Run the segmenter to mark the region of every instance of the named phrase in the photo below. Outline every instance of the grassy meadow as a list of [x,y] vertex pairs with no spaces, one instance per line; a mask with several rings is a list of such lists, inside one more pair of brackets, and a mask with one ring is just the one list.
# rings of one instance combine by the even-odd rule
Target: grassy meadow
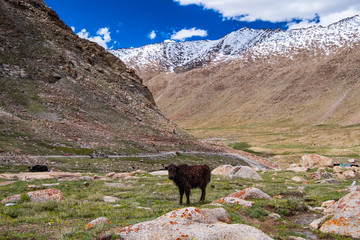
[[343,162],[350,158],[360,159],[360,125],[351,125],[345,126],[334,124],[321,124],[317,125],[301,124],[296,124],[289,121],[285,120],[272,123],[255,123],[243,124],[235,126],[204,128],[192,128],[186,129],[192,134],[204,140],[210,140],[216,144],[224,145],[235,148],[239,145],[239,149],[254,153],[272,159],[282,167],[286,167],[292,163],[298,163],[302,155],[307,154],[318,154],[330,157],[336,161]]
[[[37,185],[43,188],[57,188],[63,192],[66,200],[59,203],[53,202],[35,203],[24,197],[16,206],[8,206],[0,205],[0,239],[94,239],[98,236],[106,234],[112,235],[112,239],[117,239],[115,232],[124,226],[154,219],[168,212],[186,206],[178,204],[178,191],[175,185],[165,176],[153,176],[147,173],[135,175],[136,179],[118,180],[95,180],[89,182],[89,186],[85,187],[84,180],[70,181],[60,181],[56,179],[23,181],[18,181],[5,186],[0,186],[0,200],[12,195],[28,192],[27,185]],[[268,171],[259,173],[265,181],[254,181],[242,179],[228,180],[220,176],[213,176],[210,184],[207,189],[206,203],[198,203],[201,193],[199,189],[192,190],[191,201],[191,206],[204,207],[214,207],[212,206],[203,206],[238,190],[253,186],[257,187],[274,198],[270,200],[255,200],[256,204],[252,209],[247,209],[237,205],[225,204],[224,206],[230,214],[234,223],[243,223],[257,227],[275,239],[286,239],[290,236],[298,236],[309,239],[352,239],[340,236],[311,231],[307,226],[311,221],[319,218],[322,214],[308,211],[308,207],[319,207],[323,201],[332,199],[337,200],[347,193],[336,191],[344,189],[350,185],[353,180],[345,180],[338,184],[315,184],[313,180],[307,178],[305,173],[296,173],[284,171]],[[149,160],[139,159],[126,160],[152,166],[159,163],[167,164],[171,162],[206,163],[217,162],[222,159],[217,158],[212,159],[208,156],[172,156],[168,159],[162,158]],[[84,175],[89,176],[97,175],[104,176],[109,159],[95,158],[89,166],[89,159],[76,159],[77,163]],[[112,223],[101,225],[85,230],[86,225],[92,220],[99,217],[108,217]],[[116,188],[104,186],[104,182],[123,182],[124,188]],[[119,200],[114,203],[103,202],[103,196],[117,197]],[[63,159],[51,159],[56,167],[61,168]],[[290,179],[295,176],[303,177],[307,182],[296,182]],[[74,162],[68,166],[68,171],[80,171],[76,167]],[[59,183],[59,185],[51,187],[46,187],[41,184]],[[223,159],[221,164],[227,163],[234,164],[231,159]],[[306,188],[302,193],[297,190],[300,186]],[[279,219],[272,217],[273,212],[279,214]],[[145,167],[141,165],[135,165],[141,169]],[[122,160],[117,160],[120,167]],[[216,164],[210,164],[212,169]],[[151,172],[151,167],[147,168]]]

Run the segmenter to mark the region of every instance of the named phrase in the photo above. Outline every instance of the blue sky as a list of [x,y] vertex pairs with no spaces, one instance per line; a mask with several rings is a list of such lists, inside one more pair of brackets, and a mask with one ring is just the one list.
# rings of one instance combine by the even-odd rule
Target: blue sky
[[145,0],[56,0],[45,0],[46,4],[53,9],[68,26],[72,27],[75,33],[82,37],[98,43],[105,48],[121,48],[138,47],[148,44],[169,41],[178,41],[206,39],[214,40],[222,37],[231,32],[244,27],[255,28],[281,28],[285,30],[300,27],[305,27],[315,24],[327,25],[347,17],[353,16],[360,13],[360,0],[354,0],[256,0]]

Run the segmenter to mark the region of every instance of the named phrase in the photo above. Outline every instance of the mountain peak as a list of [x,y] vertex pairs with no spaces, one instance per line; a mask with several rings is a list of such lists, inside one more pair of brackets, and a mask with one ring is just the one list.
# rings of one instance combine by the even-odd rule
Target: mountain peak
[[247,58],[249,57],[258,59],[267,58],[272,55],[279,55],[292,58],[295,55],[305,50],[315,55],[320,54],[328,54],[346,45],[353,44],[359,40],[360,36],[360,17],[357,15],[332,24],[327,27],[316,26],[285,31],[278,29],[257,29],[243,28],[230,33],[218,40],[206,40],[170,43],[162,43],[147,45],[140,48],[111,50],[109,51],[121,59],[127,64],[139,71],[143,71],[148,65],[156,71],[184,71],[210,64],[214,64],[236,58]]

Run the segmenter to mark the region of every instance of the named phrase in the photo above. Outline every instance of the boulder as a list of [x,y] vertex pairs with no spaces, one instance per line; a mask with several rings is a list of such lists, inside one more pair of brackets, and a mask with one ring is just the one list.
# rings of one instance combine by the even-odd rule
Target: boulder
[[333,200],[329,200],[324,202],[323,202],[321,206],[321,207],[326,208],[330,207],[332,205],[337,201]]
[[211,174],[216,175],[221,175],[225,176],[229,174],[229,173],[234,167],[230,165],[222,165],[214,169],[211,173]]
[[302,163],[300,163],[302,167],[312,168],[319,167],[333,167],[333,160],[330,158],[323,156],[315,154],[307,154],[303,156],[302,155],[301,162]]
[[122,179],[127,178],[133,176],[133,174],[129,172],[126,172],[122,173],[116,173],[111,177],[117,179]]
[[56,189],[46,189],[44,190],[36,191],[27,193],[30,198],[31,201],[36,202],[54,201],[59,202],[65,200],[65,199],[62,192],[60,190]]
[[110,196],[103,196],[103,198],[104,202],[115,203],[115,202],[121,200],[119,198]]
[[135,170],[137,171],[128,172],[120,173],[116,173],[112,175],[112,178],[121,179],[127,179],[136,178],[133,175],[141,173],[146,173],[146,171],[140,170]]
[[246,208],[251,208],[255,202],[244,200],[239,198],[231,197],[226,197],[222,198],[211,203],[213,204],[218,203],[222,203],[237,204],[242,206]]
[[302,178],[303,177],[296,176],[291,179],[296,182],[302,182],[306,180]]
[[311,179],[317,180],[327,178],[331,178],[332,176],[332,174],[328,172],[324,169],[320,169],[319,167],[318,171],[308,174],[307,175],[308,178],[313,178]]
[[340,182],[339,180],[331,178],[327,179],[321,180],[315,182],[315,183],[326,184],[339,184]]
[[314,230],[318,230],[328,219],[329,221],[329,217],[330,219],[332,215],[326,215],[321,218],[315,220],[309,224],[310,228],[310,229]]
[[[59,202],[65,199],[61,191],[57,189],[47,189],[43,190],[30,192],[27,193],[28,197],[29,195],[30,201],[37,202],[54,201]],[[18,194],[18,195],[11,196],[7,198],[6,198],[0,202],[2,204],[10,202],[16,202],[20,200],[22,196],[22,194]]]
[[168,171],[166,170],[162,170],[158,171],[151,172],[148,174],[155,176],[167,176],[168,175]]
[[290,236],[286,239],[289,240],[307,240],[305,238],[293,236]]
[[350,236],[354,238],[360,238],[360,204],[359,206],[360,198],[360,192],[357,191],[350,193],[343,197],[337,202],[323,211],[326,213],[335,214],[332,218],[328,220],[320,227],[320,231],[328,233],[334,233],[336,234]]
[[93,177],[89,176],[82,176],[78,178],[78,180],[91,181],[93,181]]
[[334,166],[333,168],[333,172],[336,174],[337,173],[342,173],[344,168],[339,166]]
[[116,173],[114,172],[109,172],[111,173],[107,173],[105,177],[109,177],[109,178],[114,176]]
[[360,191],[360,186],[351,186],[348,188],[343,190],[337,191],[340,192],[351,192]]
[[125,184],[121,183],[113,183],[105,182],[104,185],[105,187],[120,188],[127,188],[127,186]]
[[250,199],[272,199],[271,197],[259,189],[258,188],[250,187],[234,193],[233,193],[227,196],[228,197],[233,197],[245,200]]
[[293,167],[285,169],[288,171],[299,172],[307,172],[309,169],[305,167]]
[[352,170],[348,170],[342,173],[344,174],[342,174],[345,178],[346,179],[351,179],[356,177],[356,175],[354,171]]
[[231,170],[227,176],[227,177],[231,179],[238,178],[249,179],[261,181],[263,180],[261,176],[254,170],[251,168],[247,166],[236,166]]
[[41,184],[41,186],[45,187],[49,187],[58,186],[61,184],[59,183],[52,183],[48,184]]
[[209,209],[201,209],[194,207],[189,207],[176,210],[168,213],[154,220],[133,225],[123,228],[118,231],[118,235],[122,238],[127,240],[138,239],[156,239],[160,240],[165,239],[207,239],[211,240],[220,239],[246,240],[250,239],[267,240],[272,239],[261,231],[251,226],[240,224],[231,224],[231,218],[227,211],[223,208]]
[[8,181],[4,182],[0,182],[0,186],[3,186],[8,185],[16,182],[14,181]]
[[107,224],[112,224],[108,218],[102,217],[98,217],[100,218],[97,218],[91,221],[85,228],[86,229],[88,229],[94,226],[95,225],[105,224],[109,223]]
[[12,203],[20,201],[22,194],[17,194],[19,195],[14,195],[6,198],[1,201],[0,203],[3,204],[8,203]]
[[80,177],[83,175],[80,173],[60,172],[22,172],[20,173],[13,173],[9,174],[9,173],[0,174],[0,178],[6,179],[10,179],[10,180],[14,179],[18,179],[22,181],[25,181],[35,179],[46,179],[59,178],[57,179],[63,178],[76,177]]

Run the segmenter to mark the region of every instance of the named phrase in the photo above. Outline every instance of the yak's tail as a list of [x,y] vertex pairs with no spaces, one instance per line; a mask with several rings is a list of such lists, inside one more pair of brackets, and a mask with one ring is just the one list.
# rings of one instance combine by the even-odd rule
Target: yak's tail
[[206,165],[205,164],[206,167],[204,172],[206,175],[206,181],[208,184],[211,180],[211,172],[210,168]]

